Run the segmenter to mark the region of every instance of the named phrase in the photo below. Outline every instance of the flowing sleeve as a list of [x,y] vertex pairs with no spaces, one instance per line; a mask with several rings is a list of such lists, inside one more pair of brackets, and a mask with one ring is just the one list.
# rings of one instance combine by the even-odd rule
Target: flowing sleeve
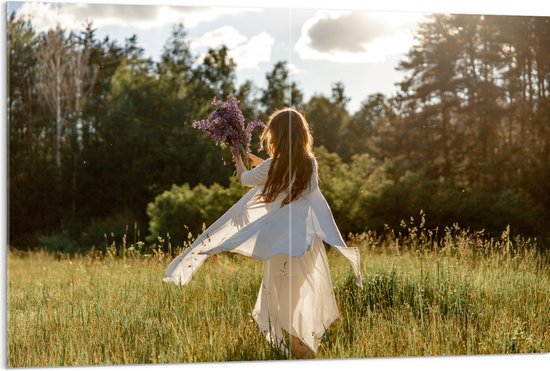
[[240,181],[243,186],[248,186],[252,187],[262,185],[267,181],[269,170],[271,163],[271,158],[268,158],[254,168],[250,170],[243,172],[240,177]]

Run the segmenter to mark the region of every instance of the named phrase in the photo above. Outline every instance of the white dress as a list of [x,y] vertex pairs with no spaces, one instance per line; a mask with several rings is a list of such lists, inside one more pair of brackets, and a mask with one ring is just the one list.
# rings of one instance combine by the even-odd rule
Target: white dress
[[285,349],[282,329],[299,338],[316,353],[322,334],[339,315],[332,287],[332,283],[323,241],[335,248],[349,260],[356,276],[357,285],[362,286],[358,248],[346,246],[336,225],[329,207],[318,186],[317,179],[317,164],[314,159],[314,169],[309,188],[296,199],[285,206],[279,206],[288,193],[283,192],[271,203],[262,202],[255,197],[261,190],[266,181],[271,161],[270,157],[255,168],[241,174],[241,184],[253,187],[222,216],[202,233],[190,247],[172,261],[165,272],[164,281],[185,285],[210,254],[231,251],[264,261],[264,275],[255,307],[251,314],[268,341]]

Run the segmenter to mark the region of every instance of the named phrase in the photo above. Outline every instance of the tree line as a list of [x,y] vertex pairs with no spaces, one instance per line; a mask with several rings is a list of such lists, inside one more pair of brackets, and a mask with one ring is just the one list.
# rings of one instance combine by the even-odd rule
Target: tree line
[[[211,186],[216,183],[228,188],[233,167],[229,156],[191,127],[192,121],[209,115],[211,98],[236,95],[245,117],[265,119],[275,109],[291,105],[304,112],[311,125],[317,148],[324,147],[329,154],[321,156],[337,165],[367,174],[356,182],[367,182],[381,166],[398,183],[415,175],[413,186],[425,185],[414,204],[421,208],[430,188],[442,193],[440,184],[451,184],[453,189],[471,196],[472,210],[496,210],[487,205],[505,201],[475,195],[499,194],[510,199],[503,203],[533,222],[518,231],[547,237],[550,208],[550,18],[464,15],[434,15],[418,28],[415,44],[397,67],[406,74],[391,97],[376,93],[365,98],[357,112],[350,112],[343,82],[333,82],[330,97],[318,93],[306,101],[296,80],[289,85],[287,62],[277,62],[265,77],[264,89],[249,81],[236,85],[236,66],[226,46],[210,49],[204,58],[192,55],[184,25],[175,25],[158,62],[146,57],[135,36],[121,44],[107,37],[99,41],[92,23],[75,33],[59,28],[37,34],[30,22],[16,18],[12,12],[8,20],[9,221],[10,244],[23,247],[39,245],[41,237],[61,233],[70,240],[82,239],[85,234],[104,235],[114,225],[135,224],[145,233],[148,224],[147,205],[174,184]],[[501,216],[479,212],[485,219],[475,221],[466,213],[436,219],[441,223],[460,222],[482,227]],[[350,224],[348,231],[378,227],[407,215],[370,215],[362,225]],[[399,214],[399,203],[392,210]],[[367,161],[369,166],[354,165]],[[359,193],[362,187],[351,187]]]

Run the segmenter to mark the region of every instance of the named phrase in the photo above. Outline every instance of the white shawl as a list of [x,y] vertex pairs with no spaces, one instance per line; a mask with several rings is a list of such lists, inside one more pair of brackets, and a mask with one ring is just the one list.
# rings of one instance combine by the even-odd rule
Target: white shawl
[[316,235],[344,255],[350,262],[356,277],[356,284],[362,288],[362,277],[360,271],[360,258],[358,248],[346,246],[336,225],[329,207],[318,186],[317,177],[317,164],[314,160],[314,170],[309,189],[290,203],[280,207],[281,202],[286,196],[286,192],[282,192],[272,203],[259,202],[257,196],[266,180],[271,162],[270,157],[255,168],[241,174],[241,184],[254,187],[239,200],[223,215],[200,235],[193,244],[173,260],[169,265],[164,275],[163,281],[184,285],[188,283],[193,275],[211,254],[229,251],[238,253],[261,260],[266,260],[277,254],[284,254],[297,257],[302,255],[311,248]]

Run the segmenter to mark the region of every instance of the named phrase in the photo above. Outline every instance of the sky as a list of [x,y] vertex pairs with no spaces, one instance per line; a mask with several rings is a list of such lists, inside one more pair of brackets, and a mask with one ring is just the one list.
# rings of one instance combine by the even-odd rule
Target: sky
[[266,86],[265,76],[279,60],[287,60],[291,74],[291,80],[296,82],[307,100],[315,93],[330,95],[332,84],[339,81],[344,83],[346,93],[351,99],[347,108],[354,113],[368,95],[379,92],[389,95],[395,91],[395,84],[403,75],[394,69],[398,62],[412,45],[414,30],[423,18],[422,13],[388,12],[370,12],[363,10],[326,10],[316,9],[230,6],[224,8],[217,6],[165,6],[121,4],[14,2],[7,2],[8,14],[15,10],[18,17],[29,18],[39,32],[56,26],[57,21],[66,29],[81,30],[86,20],[92,20],[99,38],[107,36],[122,45],[125,39],[136,33],[139,45],[145,49],[145,55],[157,61],[173,26],[182,21],[187,31],[192,53],[200,58],[210,48],[216,48],[224,44],[230,48],[230,55],[237,63],[237,84],[250,78],[259,89]]
[[[405,76],[395,68],[414,43],[414,35],[418,26],[430,12],[419,6],[415,7],[403,7],[383,12],[376,8],[362,9],[345,0],[308,2],[287,2],[234,0],[226,3],[205,0],[185,1],[186,6],[178,6],[183,2],[165,1],[165,6],[145,5],[148,1],[118,1],[118,4],[78,3],[7,2],[8,15],[15,10],[19,17],[28,17],[39,32],[54,27],[58,21],[65,29],[80,30],[86,20],[92,20],[100,39],[106,36],[122,45],[125,39],[135,34],[139,45],[145,49],[145,56],[158,60],[173,27],[179,22],[183,22],[188,34],[192,53],[199,58],[210,48],[216,48],[224,44],[230,48],[230,55],[237,63],[237,85],[250,78],[258,88],[266,86],[265,76],[279,60],[287,60],[291,73],[290,79],[296,82],[307,100],[314,94],[330,95],[332,84],[341,81],[345,87],[345,94],[351,98],[347,108],[354,113],[370,94],[379,93],[391,95],[397,91],[396,84]],[[494,13],[494,6],[480,11]],[[512,10],[513,14],[529,8],[525,7]],[[436,5],[426,9],[441,10]],[[545,12],[544,8],[537,7],[537,12]]]

